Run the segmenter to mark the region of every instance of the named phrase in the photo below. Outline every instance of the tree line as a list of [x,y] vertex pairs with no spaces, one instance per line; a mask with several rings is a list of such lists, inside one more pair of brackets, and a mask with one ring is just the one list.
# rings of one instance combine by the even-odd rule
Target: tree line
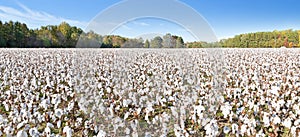
[[219,43],[222,47],[235,48],[235,47],[240,48],[276,48],[285,47],[289,48],[296,47],[300,47],[300,40],[299,42],[300,36],[300,30],[294,30],[290,29],[288,30],[278,31],[276,30],[272,32],[261,32],[251,33],[236,35],[235,37],[221,40]]
[[2,23],[0,20],[0,47],[9,48],[73,48],[77,47],[88,48],[198,48],[215,47],[238,48],[264,48],[295,47],[300,47],[300,30],[292,30],[292,29],[280,31],[266,32],[259,32],[236,35],[232,38],[224,39],[214,43],[200,42],[189,42],[185,43],[182,37],[167,33],[162,37],[158,36],[149,40],[144,40],[141,38],[128,38],[116,35],[110,35],[102,36],[92,31],[86,32],[79,28],[74,26],[70,26],[68,23],[64,22],[58,25],[53,25],[43,26],[38,29],[29,29],[26,24],[12,21]]
[[2,23],[0,20],[0,47],[9,48],[73,48],[77,47],[88,48],[184,48],[185,46],[182,37],[169,34],[169,33],[162,37],[158,36],[150,40],[145,41],[141,38],[126,38],[121,36],[115,35],[111,35],[103,36],[96,33],[92,31],[86,32],[79,28],[72,26],[65,22],[58,25],[53,25],[43,26],[38,29],[29,29],[25,23],[15,22],[11,21]]

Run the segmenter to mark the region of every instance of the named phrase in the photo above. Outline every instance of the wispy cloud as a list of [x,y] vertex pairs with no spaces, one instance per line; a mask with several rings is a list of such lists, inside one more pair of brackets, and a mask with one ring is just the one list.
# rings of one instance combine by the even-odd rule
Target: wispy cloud
[[89,23],[75,20],[67,19],[49,14],[45,12],[41,11],[36,11],[31,9],[20,3],[18,3],[19,9],[14,8],[0,5],[0,20],[3,21],[11,21],[9,20],[23,22],[27,24],[29,28],[39,28],[40,26],[47,25],[55,25],[59,24],[64,21],[70,24],[70,25],[79,27],[83,29],[87,26],[87,24]]
[[150,24],[143,22],[133,21],[134,26],[135,25],[144,26],[150,26]]
[[133,29],[128,26],[129,25],[124,24],[123,25],[122,24],[120,28],[123,28],[127,30],[131,30]]

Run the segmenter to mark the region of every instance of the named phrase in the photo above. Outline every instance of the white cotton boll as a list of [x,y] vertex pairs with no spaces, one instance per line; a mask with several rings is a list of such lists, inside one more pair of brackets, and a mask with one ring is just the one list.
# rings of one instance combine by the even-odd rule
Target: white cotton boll
[[172,96],[170,96],[169,99],[169,101],[174,102],[175,102],[175,98]]
[[235,134],[238,130],[239,126],[236,124],[234,123],[230,126],[232,126],[231,129],[233,134]]
[[106,88],[107,93],[111,93],[111,88],[109,87]]
[[243,124],[241,127],[241,134],[244,135],[247,131],[247,125]]
[[66,133],[66,137],[72,137],[72,133],[73,133],[71,128],[69,126],[65,126],[63,129],[63,133]]
[[244,109],[244,107],[239,107],[241,108],[237,108],[237,112],[235,113],[240,114]]
[[97,135],[97,137],[106,137],[106,132],[102,130],[100,130]]
[[61,117],[63,114],[63,110],[61,109],[55,109],[55,116],[59,118],[61,118]]
[[283,126],[289,128],[291,128],[292,122],[290,118],[288,118],[283,121]]
[[0,124],[2,124],[4,120],[3,116],[0,114]]
[[10,109],[9,103],[8,105],[5,101],[3,104],[5,108],[6,111],[9,111]]
[[206,135],[211,136],[213,131],[212,130],[211,125],[209,124],[207,124],[204,128],[206,132],[205,131]]
[[114,106],[113,105],[109,105],[111,106],[108,108],[110,113],[110,117],[113,117],[114,115]]
[[166,102],[167,102],[166,98],[162,98],[161,100],[161,104],[165,103]]
[[35,127],[30,129],[29,130],[29,135],[34,137],[38,135],[39,133],[37,128]]
[[54,128],[54,125],[51,123],[47,123],[46,126],[52,128]]
[[47,126],[46,127],[44,130],[44,131],[48,137],[51,133],[51,129]]
[[131,129],[127,128],[125,130],[126,135],[129,135],[130,134],[130,130]]
[[126,112],[124,116],[124,120],[125,120],[129,117],[130,113],[128,112]]
[[224,118],[227,118],[230,113],[232,109],[232,107],[227,101],[225,104],[220,107],[222,108],[220,108],[224,116]]
[[178,124],[174,124],[174,129],[175,135],[176,137],[180,137],[181,135],[180,131],[181,129]]
[[101,89],[102,87],[102,83],[100,83],[97,85],[98,89]]
[[60,128],[61,126],[61,120],[58,120],[57,123],[57,127]]
[[270,92],[270,93],[276,95],[274,96],[279,96],[278,90],[279,92],[280,88],[281,87],[273,86],[272,85]]
[[178,115],[177,108],[172,106],[173,107],[170,107],[172,115],[176,118],[178,118]]
[[223,132],[226,134],[228,134],[230,132],[230,128],[228,126],[224,126],[223,128]]
[[128,107],[128,106],[132,101],[129,99],[124,99],[122,104],[123,104],[124,107]]
[[7,126],[9,127],[4,128],[4,133],[7,135],[5,136],[12,137],[12,134],[14,130],[11,126]]
[[23,130],[22,130],[18,131],[18,132],[16,137],[28,137],[27,132]]
[[269,117],[265,112],[263,118],[264,126],[267,127],[270,125],[270,121]]
[[99,108],[99,109],[101,113],[102,114],[103,114],[106,108],[103,106],[103,103],[100,103]]
[[70,111],[74,108],[74,102],[72,101],[68,103],[68,105],[67,110]]
[[79,117],[79,118],[76,119],[76,122],[75,125],[76,123],[79,127],[82,123],[82,121],[83,119]]
[[172,94],[172,90],[168,90],[164,92],[166,95],[171,96]]
[[45,99],[41,101],[40,106],[42,106],[42,109],[43,107],[46,111],[48,106],[47,104],[47,100]]
[[195,113],[198,114],[196,115],[200,117],[202,113],[205,109],[204,106],[200,105],[196,105],[198,106],[195,106]]
[[280,124],[281,122],[281,120],[279,116],[278,118],[277,114],[273,120],[273,123],[276,124]]
[[292,125],[290,132],[292,133],[290,134],[294,136],[292,137],[296,137],[296,133],[297,127],[293,126]]
[[141,113],[142,109],[140,108],[138,108],[137,111],[137,115],[139,115]]
[[300,119],[298,119],[294,121],[294,125],[297,126],[299,126],[300,124]]
[[149,118],[149,113],[146,113],[145,116],[145,121],[147,121],[148,125],[150,123]]
[[139,132],[135,131],[132,133],[132,137],[138,137],[138,133]]
[[17,125],[17,129],[20,129],[21,128],[26,124],[24,120],[23,122],[22,122]]
[[256,137],[265,137],[267,135],[265,135],[263,130],[261,129],[256,135]]

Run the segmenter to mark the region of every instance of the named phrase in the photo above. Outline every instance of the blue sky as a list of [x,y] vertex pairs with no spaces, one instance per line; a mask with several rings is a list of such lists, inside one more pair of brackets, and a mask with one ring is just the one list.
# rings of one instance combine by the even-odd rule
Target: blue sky
[[[300,29],[300,0],[179,0],[182,2],[190,6],[203,16],[210,25],[219,39],[224,38],[231,37],[237,34],[250,32],[263,31],[268,31],[288,29]],[[34,28],[49,24],[58,24],[63,21],[65,21],[72,25],[75,25],[84,29],[94,17],[111,6],[121,1],[119,0],[0,0],[0,21],[6,21],[10,20],[24,22],[30,27]],[[124,36],[133,37],[138,36],[144,33],[157,33],[164,34],[167,32],[178,35],[182,35],[186,41],[193,41],[192,36],[179,25],[164,20],[152,19],[140,19],[124,24],[113,32],[115,34],[119,34]]]

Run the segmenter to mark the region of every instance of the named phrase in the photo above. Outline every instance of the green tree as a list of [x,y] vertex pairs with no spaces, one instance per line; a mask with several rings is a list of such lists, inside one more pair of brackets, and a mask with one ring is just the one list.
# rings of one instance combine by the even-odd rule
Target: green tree
[[182,38],[183,37],[178,37],[176,40],[176,48],[184,48],[184,42]]
[[163,39],[159,36],[155,37],[155,38],[151,40],[151,45],[150,43],[151,47],[152,48],[161,48],[164,46],[162,45]]
[[1,20],[0,22],[0,47],[6,47],[6,39],[4,33],[5,35],[4,28],[4,24],[2,24]]
[[167,33],[167,34],[163,36],[163,47],[166,48],[174,48],[175,44],[174,46],[173,42],[174,44],[173,40],[174,42],[172,35],[169,33]]
[[148,39],[145,41],[144,47],[146,48],[150,48],[150,43]]

